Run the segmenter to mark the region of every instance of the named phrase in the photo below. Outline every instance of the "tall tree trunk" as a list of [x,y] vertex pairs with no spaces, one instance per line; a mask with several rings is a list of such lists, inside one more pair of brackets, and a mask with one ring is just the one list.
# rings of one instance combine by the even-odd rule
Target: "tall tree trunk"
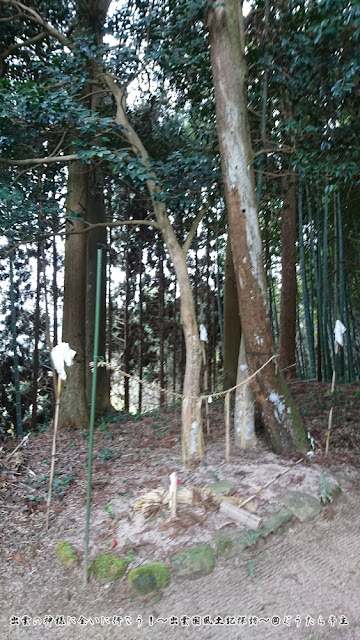
[[[165,340],[165,321],[164,314],[165,316],[164,293],[165,288],[164,277],[164,255],[163,244],[160,245],[158,255],[158,267],[159,289],[158,303],[159,325],[159,365],[160,369],[159,374],[159,384],[161,388],[165,388],[165,368],[164,364]],[[166,400],[164,392],[160,392],[160,406],[164,405]]]
[[172,337],[173,345],[172,343],[173,351],[173,360],[172,364],[173,378],[173,384],[172,388],[175,393],[177,390],[177,363],[179,350],[178,347],[178,342],[177,319],[177,298],[176,300],[177,284],[175,280],[174,287],[173,314],[173,333]]
[[[226,4],[208,8],[208,22],[211,50],[211,60],[216,102],[217,125],[230,233],[237,281],[240,315],[250,375],[260,368],[275,353],[266,298],[266,281],[263,263],[262,247],[257,212],[252,153],[248,123],[246,85],[246,73],[244,29],[240,3],[236,0],[229,0]],[[253,379],[253,390],[260,409],[272,449],[278,453],[298,449],[306,452],[309,448],[309,440],[297,409],[283,378],[273,361]]]
[[[75,364],[70,368],[69,381],[63,388],[61,402],[59,426],[70,423],[82,428],[88,427],[88,404],[90,399],[91,375],[89,364],[93,359],[96,280],[96,245],[106,243],[106,231],[101,228],[78,236],[68,236],[65,247],[64,319],[63,324],[63,340],[78,352]],[[89,170],[78,161],[69,165],[67,209],[69,215],[75,213],[90,222],[105,222],[105,210],[103,198],[104,185],[101,173],[93,167]],[[88,34],[89,43],[102,44],[102,32],[110,0],[77,0],[76,9],[79,29]],[[109,373],[104,369],[98,371],[97,395],[96,402],[98,412],[106,410],[110,404]],[[99,336],[99,356],[105,356],[106,263],[103,259],[101,314]],[[97,108],[99,101],[98,94],[92,94],[91,82],[79,98],[84,99],[93,111]],[[83,226],[80,220],[71,220],[73,224],[68,224],[68,231],[82,230]],[[89,68],[90,76],[95,71]]]
[[[142,379],[143,373],[143,353],[144,349],[143,326],[143,284],[142,280],[143,270],[143,251],[140,245],[139,252],[139,300],[138,304],[139,312],[139,365],[138,374],[140,379]],[[138,393],[138,412],[141,413],[142,407],[142,384],[139,384]]]
[[211,382],[211,372],[213,353],[212,345],[213,339],[212,322],[211,324],[213,293],[210,285],[211,267],[211,231],[209,227],[207,234],[206,249],[206,314],[208,329],[208,341],[205,346],[206,352],[207,381],[208,385],[208,389],[212,389]]
[[282,190],[283,198],[281,232],[282,261],[281,276],[280,324],[279,345],[279,360],[281,368],[285,370],[285,379],[290,380],[296,378],[295,352],[296,334],[296,308],[297,286],[296,272],[297,208],[296,185],[296,176],[289,166],[282,178]]
[[228,236],[226,252],[225,268],[224,301],[223,305],[224,309],[224,369],[223,386],[224,390],[234,387],[236,384],[240,344],[241,330],[236,282],[236,278],[231,247],[230,237]]
[[[130,373],[129,369],[130,367],[130,313],[129,309],[131,296],[130,293],[130,275],[129,252],[129,233],[127,233],[127,243],[125,253],[125,302],[124,325],[124,353],[123,357],[124,361],[124,370],[126,373]],[[124,375],[124,410],[129,413],[130,405],[130,382],[128,377]]]
[[54,234],[52,241],[52,285],[53,307],[53,343],[55,346],[58,342],[58,287],[57,283],[58,261],[57,248],[56,241],[57,239],[55,234],[58,230],[58,222],[56,217],[56,213],[52,213],[52,226]]
[[[67,380],[63,383],[61,396],[59,426],[75,425],[79,429],[88,428],[88,406],[86,397],[85,346],[85,333],[86,329],[85,316],[86,290],[86,232],[67,236],[65,247],[65,273],[63,323],[63,341],[69,343],[71,348],[76,351],[76,357],[73,364],[68,370]],[[66,204],[66,209],[68,218],[67,231],[83,231],[84,225],[81,220],[76,219],[76,215],[83,218],[86,214],[87,168],[79,160],[70,164],[68,170],[68,192]]]
[[[90,404],[92,374],[91,369],[87,364],[93,360],[95,325],[95,311],[97,260],[97,249],[103,246],[101,272],[100,312],[99,323],[99,335],[98,354],[100,358],[105,358],[106,338],[106,276],[107,254],[106,247],[107,237],[106,226],[93,229],[87,233],[86,272],[87,283],[86,291],[86,390],[88,403]],[[92,224],[99,223],[105,223],[106,219],[104,197],[104,179],[101,171],[91,165],[87,178],[87,222]],[[104,413],[110,408],[110,396],[109,373],[107,369],[100,367],[97,373],[96,402],[96,413]]]
[[38,388],[39,358],[40,319],[40,304],[41,284],[40,280],[41,266],[41,248],[40,243],[38,243],[37,252],[37,264],[36,287],[35,315],[34,322],[34,341],[33,364],[33,374],[32,397],[32,407],[31,426],[32,430],[36,430],[37,420]]

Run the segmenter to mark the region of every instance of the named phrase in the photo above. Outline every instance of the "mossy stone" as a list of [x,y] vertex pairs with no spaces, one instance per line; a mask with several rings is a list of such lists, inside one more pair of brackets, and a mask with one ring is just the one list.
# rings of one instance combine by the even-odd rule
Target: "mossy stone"
[[212,548],[206,544],[200,544],[194,546],[183,552],[174,555],[171,559],[172,568],[178,577],[193,579],[196,579],[209,574],[214,570],[214,554]]
[[126,560],[110,554],[105,553],[96,557],[91,564],[89,568],[89,571],[97,580],[114,581],[123,576],[127,568],[128,564]]
[[229,493],[235,489],[235,484],[230,481],[226,480],[222,480],[215,483],[213,483],[208,487],[211,491],[217,495],[225,495]]
[[142,595],[148,594],[161,588],[167,587],[170,581],[170,574],[169,570],[165,564],[160,562],[156,562],[152,563],[149,563],[133,569],[129,572],[128,579],[129,585],[137,592]]
[[258,532],[231,530],[217,531],[214,536],[215,552],[217,557],[226,559],[238,556],[241,553],[248,547],[254,544],[253,538],[258,538],[260,534]]
[[77,554],[75,550],[69,542],[65,541],[60,541],[57,546],[56,554],[60,562],[64,568],[70,568],[78,563],[78,558]]

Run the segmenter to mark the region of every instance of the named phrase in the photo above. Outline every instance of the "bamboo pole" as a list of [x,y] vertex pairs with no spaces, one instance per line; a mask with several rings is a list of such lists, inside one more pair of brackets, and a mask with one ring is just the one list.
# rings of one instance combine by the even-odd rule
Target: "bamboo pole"
[[48,532],[49,520],[49,516],[51,503],[52,489],[54,473],[55,466],[56,444],[57,431],[58,427],[59,415],[60,400],[61,392],[61,387],[62,381],[60,375],[58,375],[56,391],[56,401],[54,419],[53,436],[52,447],[51,462],[48,493],[47,502],[47,507],[45,527],[47,533]]
[[[201,340],[200,345],[201,343],[201,349],[204,368],[204,390],[208,392],[208,380],[207,361],[206,354],[205,341]],[[210,424],[209,405],[207,401],[205,404],[206,421],[207,427],[207,435],[210,435]]]
[[337,341],[335,341],[335,355],[333,372],[332,377],[331,391],[332,401],[332,405],[329,413],[328,426],[326,441],[325,456],[327,456],[329,451],[329,444],[332,424],[333,410],[333,404],[334,400],[333,395],[335,390],[336,378],[336,358],[338,353],[339,345]]

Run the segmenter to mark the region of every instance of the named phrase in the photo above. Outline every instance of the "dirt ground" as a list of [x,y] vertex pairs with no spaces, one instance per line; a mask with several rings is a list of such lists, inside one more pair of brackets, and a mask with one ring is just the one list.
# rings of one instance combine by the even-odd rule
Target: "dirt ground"
[[[0,590],[1,603],[0,640],[13,640],[21,638],[62,640],[123,638],[133,640],[146,636],[154,640],[200,637],[206,639],[273,640],[360,640],[360,468],[360,385],[342,385],[336,393],[329,457],[324,456],[326,430],[331,399],[328,384],[298,383],[292,386],[308,430],[314,440],[315,452],[292,467],[301,456],[279,457],[268,451],[261,435],[255,448],[243,452],[232,447],[229,464],[224,462],[224,424],[221,406],[211,408],[211,435],[206,437],[206,458],[197,469],[187,470],[181,465],[180,412],[175,408],[136,418],[115,414],[100,422],[95,429],[89,561],[105,550],[128,559],[130,569],[150,561],[160,560],[170,565],[170,556],[197,543],[213,543],[213,536],[219,530],[239,527],[215,509],[189,506],[178,510],[178,518],[171,520],[167,507],[146,519],[133,508],[142,491],[169,484],[169,475],[176,470],[181,486],[208,486],[221,479],[233,482],[235,494],[247,498],[287,468],[291,468],[257,496],[252,504],[254,512],[272,502],[279,502],[284,491],[303,491],[318,498],[322,478],[342,478],[343,493],[310,522],[294,521],[288,532],[268,538],[235,558],[217,561],[213,573],[193,582],[174,578],[158,602],[135,595],[130,589],[125,577],[113,583],[99,584],[92,579],[84,586],[83,567],[88,440],[87,434],[73,429],[61,431],[57,443],[56,470],[49,531],[45,533],[46,487],[50,467],[52,430],[31,437],[20,455],[8,456],[16,444],[10,440],[0,443],[0,495],[1,559]],[[56,547],[60,540],[70,541],[79,554],[79,565],[65,571],[56,558]],[[219,624],[206,625],[206,615]]]

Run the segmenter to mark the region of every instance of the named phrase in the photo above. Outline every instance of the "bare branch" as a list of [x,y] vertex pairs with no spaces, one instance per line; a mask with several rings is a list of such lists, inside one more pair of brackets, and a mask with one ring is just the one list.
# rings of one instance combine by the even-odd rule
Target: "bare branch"
[[13,159],[8,159],[0,158],[0,163],[10,166],[34,166],[38,165],[51,163],[56,162],[68,162],[74,160],[79,160],[79,157],[75,154],[71,154],[69,155],[51,156],[40,158]]
[[191,228],[185,241],[182,248],[185,254],[185,256],[188,252],[197,229],[200,222],[203,217],[208,210],[210,205],[206,205],[208,206],[202,208],[193,222]]
[[260,113],[251,107],[248,106],[248,112],[258,119],[261,120],[262,116],[261,113]]
[[67,237],[71,235],[77,235],[89,232],[96,228],[103,227],[112,228],[130,225],[139,226],[150,226],[156,229],[161,229],[160,224],[155,221],[143,220],[126,220],[122,221],[116,221],[92,224],[84,222],[89,225],[85,228],[80,230],[52,232],[38,237],[27,240],[23,240],[16,243],[8,249],[2,254],[0,253],[1,259],[4,259],[10,256],[15,250],[21,246],[38,242],[42,242],[54,237]]
[[29,46],[36,43],[41,41],[48,36],[48,32],[42,32],[37,35],[29,39],[22,42],[16,43],[9,46],[8,49],[0,54],[0,59],[4,60],[15,51],[20,48]]
[[[150,226],[159,229],[161,228],[159,224],[155,221],[143,220],[126,220],[122,221],[117,221],[97,223],[92,224],[85,221],[81,221],[88,226],[80,230],[59,232],[57,235],[60,237],[62,236],[77,235],[81,234],[86,233],[94,229],[103,227],[110,228],[116,228],[116,227],[132,225],[137,226]],[[55,234],[50,234],[49,238],[50,237]]]
[[72,44],[70,40],[63,34],[57,29],[53,27],[48,23],[32,8],[25,5],[17,0],[0,0],[1,4],[10,6],[19,12],[19,7],[22,11],[22,13],[18,13],[19,17],[23,17],[30,20],[35,23],[39,25],[44,29],[51,35],[57,39],[60,43],[69,48],[72,48]]
[[273,154],[282,154],[280,153],[286,154],[290,154],[294,152],[294,149],[289,147],[283,147],[279,148],[274,148],[262,149],[256,152],[253,152],[253,159],[255,159],[260,156],[266,154],[264,155]]

